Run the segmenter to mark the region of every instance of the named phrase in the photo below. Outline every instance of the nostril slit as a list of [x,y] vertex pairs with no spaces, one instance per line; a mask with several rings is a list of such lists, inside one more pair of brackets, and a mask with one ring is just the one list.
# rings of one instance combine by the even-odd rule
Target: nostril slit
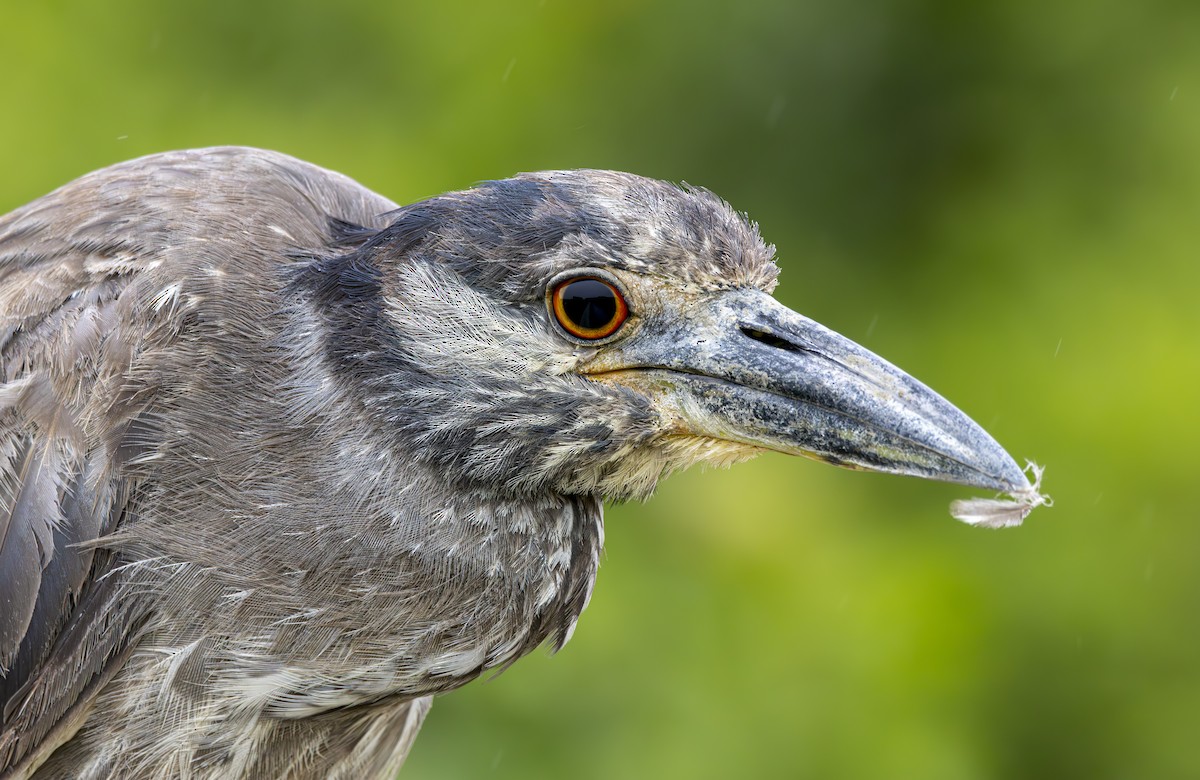
[[803,347],[778,336],[762,330],[742,325],[740,329],[742,333],[753,340],[757,341],[771,347],[793,352],[805,352],[810,351]]

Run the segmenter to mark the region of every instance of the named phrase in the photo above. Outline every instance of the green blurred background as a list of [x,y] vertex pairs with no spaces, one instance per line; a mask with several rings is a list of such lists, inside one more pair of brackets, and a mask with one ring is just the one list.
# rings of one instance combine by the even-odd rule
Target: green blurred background
[[572,2],[464,3],[189,2],[6,3],[0,41],[4,94],[0,125],[0,211],[7,211],[86,171],[152,151],[220,143],[274,147],[349,174],[401,203],[527,169],[606,166],[709,187],[752,215],[779,249],[783,301],[888,357],[962,406],[1015,454],[1047,464],[1045,487],[1057,501],[1018,529],[992,533],[956,524],[946,506],[970,490],[846,471],[772,454],[728,472],[692,472],[670,479],[649,504],[609,508],[608,546],[595,597],[571,644],[555,659],[537,653],[501,676],[439,700],[404,772],[405,778],[1200,778],[1200,527],[1196,491],[1200,357],[1200,4],[1186,0],[963,3],[958,0]]

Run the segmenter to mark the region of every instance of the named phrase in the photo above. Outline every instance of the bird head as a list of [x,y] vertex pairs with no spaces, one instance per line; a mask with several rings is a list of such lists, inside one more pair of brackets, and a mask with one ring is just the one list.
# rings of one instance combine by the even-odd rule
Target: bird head
[[578,170],[528,174],[429,199],[397,210],[382,231],[341,229],[343,250],[309,264],[294,284],[322,318],[323,352],[336,368],[332,373],[393,447],[449,481],[517,494],[546,490],[623,499],[649,496],[660,477],[696,463],[730,464],[769,450],[802,455],[853,468],[910,475],[1003,491],[1026,488],[1023,471],[986,432],[939,395],[873,353],[779,303],[771,296],[779,272],[756,227],[713,194],[622,173]]

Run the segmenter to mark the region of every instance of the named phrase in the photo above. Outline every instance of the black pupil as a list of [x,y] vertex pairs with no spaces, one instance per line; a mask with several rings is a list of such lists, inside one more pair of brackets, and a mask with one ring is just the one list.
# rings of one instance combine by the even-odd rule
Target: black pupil
[[572,323],[581,329],[590,330],[602,329],[609,325],[617,315],[618,305],[615,293],[607,284],[595,279],[583,279],[571,282],[564,287],[561,294],[562,310]]

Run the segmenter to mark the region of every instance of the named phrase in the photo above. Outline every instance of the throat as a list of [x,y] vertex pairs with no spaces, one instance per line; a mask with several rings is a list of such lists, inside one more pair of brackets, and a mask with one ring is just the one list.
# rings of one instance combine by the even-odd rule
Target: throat
[[[370,617],[353,638],[357,657],[376,661],[352,676],[377,681],[379,674],[395,675],[389,687],[408,696],[435,693],[460,686],[490,669],[504,668],[545,642],[555,652],[567,642],[592,592],[603,542],[603,521],[600,500],[590,497],[549,496],[519,501],[457,495],[452,499],[420,501],[424,509],[408,508],[371,534],[359,534],[357,538],[389,547],[388,560],[354,568],[375,573],[360,583],[355,596]],[[437,491],[425,491],[426,499]]]

